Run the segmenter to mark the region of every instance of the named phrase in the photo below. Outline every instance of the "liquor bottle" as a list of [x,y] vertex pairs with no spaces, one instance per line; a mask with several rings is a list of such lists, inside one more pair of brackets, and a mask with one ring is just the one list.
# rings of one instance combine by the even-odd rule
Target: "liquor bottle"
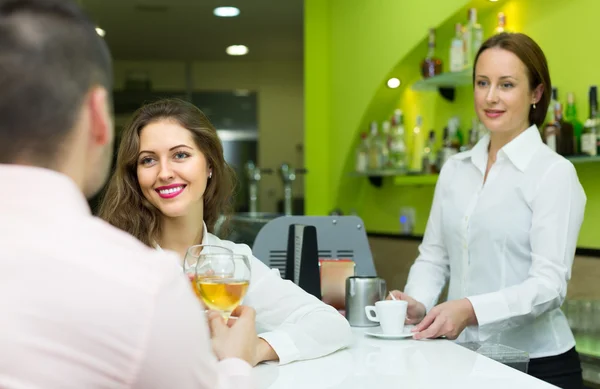
[[558,92],[556,87],[553,87],[552,90],[550,104],[549,102],[548,108],[545,119],[545,123],[547,124],[551,122],[553,120],[555,112],[555,108],[556,104],[558,101]]
[[396,109],[392,118],[392,130],[389,147],[390,151],[390,159],[392,167],[399,170],[404,170],[407,168],[408,160],[408,155],[405,140],[405,129],[404,129],[402,112],[400,109]]
[[468,134],[468,140],[466,144],[462,146],[460,150],[462,151],[466,151],[470,150],[475,146],[479,139],[479,122],[477,118],[473,118],[472,121],[472,126]]
[[583,127],[583,124],[578,120],[576,106],[575,102],[574,93],[570,92],[567,95],[567,105],[565,117],[566,121],[572,124],[574,130],[574,134],[575,154],[581,154],[581,139]]
[[466,47],[465,42],[463,38],[463,29],[461,24],[457,23],[455,27],[455,37],[452,39],[450,47],[450,72],[458,72],[464,70],[465,66],[465,61]]
[[389,153],[390,135],[390,122],[385,120],[382,124],[382,132],[380,136],[381,140],[382,152],[382,168],[386,168],[390,167],[390,157]]
[[455,152],[460,152],[462,146],[464,142],[463,139],[463,135],[459,128],[459,117],[454,117],[449,120],[449,134],[451,141],[451,147],[457,151]]
[[589,92],[589,118],[585,121],[581,139],[581,152],[586,155],[593,156],[597,155],[598,116],[597,90],[597,86],[591,86]]
[[432,129],[429,134],[427,142],[423,150],[422,157],[423,161],[422,166],[422,170],[423,174],[432,174],[437,172],[436,165],[437,154],[435,151],[435,131]]
[[429,31],[428,52],[427,56],[421,63],[421,73],[424,78],[432,77],[442,73],[442,62],[440,58],[435,57],[435,29],[431,28]]
[[559,129],[558,134],[558,140],[557,145],[558,149],[558,153],[564,156],[571,156],[575,154],[574,135],[574,129],[572,124],[568,122],[563,119],[563,113],[562,104],[558,101],[555,106],[555,119]]
[[437,168],[440,172],[445,163],[454,155],[458,153],[460,145],[458,144],[456,135],[458,122],[455,117],[448,120],[448,125],[444,129],[443,135],[442,148],[439,150]]
[[368,155],[369,151],[367,139],[367,134],[363,132],[361,135],[361,139],[356,149],[355,160],[355,171],[363,173],[367,171],[368,165]]
[[481,26],[477,21],[477,10],[474,8],[470,8],[468,12],[468,22],[465,28],[464,34],[465,44],[466,46],[465,67],[468,68],[473,66],[474,58],[477,53],[483,42],[483,30]]
[[379,136],[377,123],[373,121],[370,127],[370,133],[368,139],[368,145],[369,149],[368,158],[368,170],[377,170],[382,169],[383,165],[382,157],[383,155],[383,146],[381,143],[381,137]]
[[423,161],[422,159],[423,145],[423,138],[421,133],[422,121],[422,116],[418,115],[416,119],[416,124],[413,130],[413,143],[411,159],[411,171],[421,173],[423,169],[422,165]]
[[499,12],[497,16],[497,26],[494,31],[496,35],[497,34],[507,32],[506,27],[506,17],[504,13],[503,12]]
[[556,123],[555,111],[552,111],[551,117],[549,121],[543,126],[542,133],[543,140],[550,149],[556,152],[558,151],[558,147],[557,142],[559,128],[557,121]]

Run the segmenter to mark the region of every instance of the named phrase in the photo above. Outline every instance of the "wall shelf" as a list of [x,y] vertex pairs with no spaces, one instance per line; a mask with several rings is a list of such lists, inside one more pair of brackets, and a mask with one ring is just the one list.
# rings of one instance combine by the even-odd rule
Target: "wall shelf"
[[404,170],[392,169],[383,169],[381,170],[375,170],[364,172],[353,172],[349,173],[349,176],[356,177],[368,177],[369,181],[376,187],[382,187],[384,177],[393,177],[393,181],[395,185],[404,186],[434,185],[437,182],[438,174],[412,174],[408,173]]
[[[379,170],[374,170],[363,172],[350,172],[348,175],[352,177],[367,177],[371,183],[378,188],[382,186],[384,177],[392,177],[394,185],[401,186],[414,186],[435,185],[439,175],[437,174],[414,174],[408,173],[404,170],[394,169],[383,169]],[[585,163],[600,162],[600,156],[572,156],[566,158],[575,165]]]
[[574,164],[577,164],[595,162],[600,162],[600,156],[572,156],[566,158]]
[[459,72],[448,72],[432,77],[422,79],[412,84],[412,89],[416,91],[428,91],[435,90],[439,88],[453,88],[461,86],[472,85],[472,69],[466,69]]
[[439,174],[424,174],[422,175],[410,175],[398,176],[394,177],[394,184],[401,186],[412,186],[431,185],[435,185],[437,181]]
[[433,91],[438,90],[445,99],[450,101],[454,101],[455,95],[455,88],[463,86],[468,86],[472,84],[472,69],[469,68],[459,72],[448,72],[432,77],[422,79],[412,84],[412,90],[417,91]]

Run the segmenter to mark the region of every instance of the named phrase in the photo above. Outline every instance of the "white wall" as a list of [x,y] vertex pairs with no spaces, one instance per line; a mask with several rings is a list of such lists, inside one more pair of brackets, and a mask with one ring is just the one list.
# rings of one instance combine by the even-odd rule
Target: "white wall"
[[[259,62],[225,61],[192,62],[192,80],[194,90],[222,90],[245,89],[258,91],[258,114],[259,136],[258,166],[276,169],[285,161],[296,167],[304,167],[303,144],[304,109],[303,104],[303,61]],[[152,81],[153,90],[186,90],[186,63],[176,61],[130,61],[116,60],[114,64],[115,80],[115,90],[122,90],[127,73],[139,71],[146,72]],[[278,175],[265,175],[261,182],[259,211],[272,212],[276,211],[276,201],[283,197],[282,183]],[[303,196],[304,181],[301,177],[294,186],[294,196]],[[123,117],[116,120],[122,121]]]

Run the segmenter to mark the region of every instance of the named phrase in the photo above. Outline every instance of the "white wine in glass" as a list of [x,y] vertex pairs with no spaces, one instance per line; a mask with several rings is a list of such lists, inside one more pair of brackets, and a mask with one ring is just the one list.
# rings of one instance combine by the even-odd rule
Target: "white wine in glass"
[[227,321],[232,312],[242,301],[245,296],[249,286],[251,272],[249,260],[247,256],[239,254],[215,254],[211,253],[203,254],[201,253],[198,259],[198,264],[196,268],[196,283],[198,292],[200,297],[206,306],[210,309],[220,311],[224,319]]
[[186,252],[182,265],[184,273],[188,276],[194,291],[199,300],[202,301],[199,289],[198,290],[199,285],[196,281],[196,267],[197,267],[200,254],[233,254],[233,251],[225,247],[213,245],[204,245],[200,244],[198,245],[190,246]]

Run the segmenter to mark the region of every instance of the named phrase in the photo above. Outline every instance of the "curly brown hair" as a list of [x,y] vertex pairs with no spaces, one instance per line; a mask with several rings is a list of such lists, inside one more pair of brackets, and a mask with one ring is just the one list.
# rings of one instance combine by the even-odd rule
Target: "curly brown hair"
[[161,120],[172,120],[190,131],[197,146],[204,155],[213,173],[212,177],[208,182],[203,198],[204,202],[204,221],[209,232],[213,233],[219,217],[225,217],[218,231],[226,231],[226,226],[233,209],[235,182],[235,172],[225,161],[222,144],[215,129],[205,114],[191,103],[178,99],[163,99],[143,106],[136,111],[123,132],[118,152],[115,170],[100,204],[99,217],[116,227],[129,233],[147,245],[151,247],[161,234],[161,212],[145,198],[141,191],[137,176],[137,162],[140,144],[140,133],[148,124]]

